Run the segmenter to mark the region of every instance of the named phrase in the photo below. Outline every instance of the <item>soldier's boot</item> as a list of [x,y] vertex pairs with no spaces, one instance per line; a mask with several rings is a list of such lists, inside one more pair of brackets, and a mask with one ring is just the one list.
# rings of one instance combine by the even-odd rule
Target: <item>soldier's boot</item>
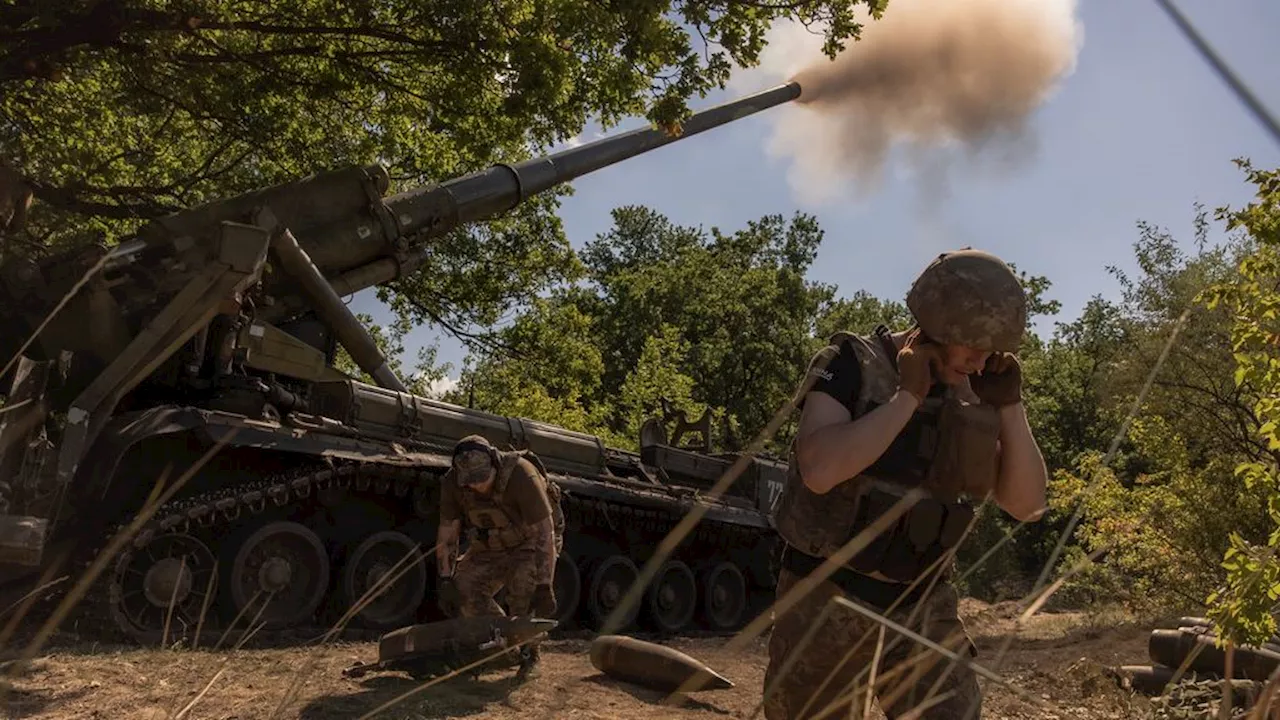
[[540,649],[537,645],[520,647],[520,664],[516,676],[517,681],[522,682],[528,679],[532,675],[536,675],[536,667],[540,661]]

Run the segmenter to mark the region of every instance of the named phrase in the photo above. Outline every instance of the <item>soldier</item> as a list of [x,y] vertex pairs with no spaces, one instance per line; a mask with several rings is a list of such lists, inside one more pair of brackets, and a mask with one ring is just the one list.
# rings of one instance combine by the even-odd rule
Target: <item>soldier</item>
[[[452,468],[443,479],[437,549],[439,605],[446,615],[469,617],[504,614],[493,596],[505,586],[507,606],[513,616],[532,614],[542,618],[555,618],[556,602],[552,586],[555,564],[563,543],[563,517],[560,512],[558,489],[547,477],[535,455],[523,452],[501,452],[481,436],[475,435],[463,439],[454,447]],[[523,654],[522,674],[539,660],[537,645],[529,644]],[[468,528],[467,552],[454,563],[464,521]]]
[[978,654],[957,614],[958,595],[950,581],[950,555],[974,517],[973,501],[989,498],[1022,522],[1038,520],[1044,509],[1047,472],[1022,404],[1020,365],[1016,356],[1026,324],[1026,297],[1016,276],[1003,260],[968,248],[940,255],[922,271],[906,298],[917,325],[898,333],[878,326],[871,337],[840,332],[812,360],[796,399],[802,411],[790,458],[790,473],[774,517],[782,543],[776,592],[779,599],[915,487],[927,493],[897,520],[789,610],[777,615],[769,643],[765,713],[769,720],[795,720],[816,715],[835,702],[838,717],[861,717],[868,685],[875,678],[874,695],[889,719],[902,717],[915,706],[926,706],[921,718],[980,718],[981,694],[973,671],[887,628],[876,666],[881,623],[832,601],[828,617],[801,649],[802,640],[832,597],[840,596],[893,620],[965,657]]

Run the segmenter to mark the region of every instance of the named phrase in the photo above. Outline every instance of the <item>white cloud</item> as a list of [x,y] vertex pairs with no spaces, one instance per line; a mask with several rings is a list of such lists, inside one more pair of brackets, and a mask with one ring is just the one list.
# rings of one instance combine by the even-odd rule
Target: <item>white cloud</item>
[[446,377],[433,381],[428,387],[428,393],[430,397],[438,399],[446,393],[456,388],[459,384],[459,379],[452,378]]
[[584,132],[566,139],[551,146],[547,152],[553,153],[581,146],[589,141]]

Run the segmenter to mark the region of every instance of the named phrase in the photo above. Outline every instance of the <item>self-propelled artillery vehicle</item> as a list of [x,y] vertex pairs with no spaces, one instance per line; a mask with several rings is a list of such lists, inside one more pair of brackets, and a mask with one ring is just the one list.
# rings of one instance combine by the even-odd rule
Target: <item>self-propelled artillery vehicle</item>
[[[753,458],[725,495],[705,497],[739,456],[711,452],[703,419],[703,447],[682,446],[657,419],[645,426],[638,453],[607,447],[597,437],[526,419],[497,415],[410,394],[342,298],[425,269],[435,239],[465,223],[483,221],[559,184],[800,96],[800,86],[792,82],[692,115],[677,136],[649,127],[512,165],[498,165],[445,182],[389,195],[389,175],[378,165],[327,172],[159,217],[115,247],[89,246],[41,260],[12,259],[0,271],[0,387],[6,391],[0,425],[0,582],[20,594],[60,574],[75,582],[91,559],[124,531],[132,533],[86,598],[137,641],[220,631],[265,622],[267,629],[326,625],[395,567],[399,580],[356,614],[352,624],[382,630],[432,618],[437,497],[453,443],[479,432],[501,448],[533,450],[562,492],[567,538],[555,579],[561,625],[577,620],[597,628],[619,602],[666,532],[696,506],[706,514],[655,576],[629,618],[672,633],[695,626],[727,630],[747,620],[751,595],[768,589],[772,530],[768,511],[781,488],[786,466],[769,458]],[[375,383],[360,382],[334,368],[339,345]],[[415,564],[397,563],[416,547],[424,554]]]

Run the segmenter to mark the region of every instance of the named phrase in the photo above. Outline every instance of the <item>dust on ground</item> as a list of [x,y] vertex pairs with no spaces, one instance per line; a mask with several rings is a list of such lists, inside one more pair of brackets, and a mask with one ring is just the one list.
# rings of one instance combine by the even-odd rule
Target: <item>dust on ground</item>
[[[271,649],[224,652],[95,647],[71,644],[51,647],[16,679],[3,702],[4,718],[100,719],[201,718],[209,720],[264,720],[271,717],[310,720],[353,720],[423,685],[397,672],[346,679],[341,671],[356,663],[376,660],[375,643],[347,643],[316,648]],[[695,693],[678,706],[665,703],[666,695],[606,678],[589,664],[587,639],[546,641],[539,673],[522,685],[514,684],[514,671],[489,672],[477,680],[461,677],[431,686],[374,716],[382,720],[482,717],[498,719],[624,718],[629,719],[751,717],[759,703],[767,657],[763,637],[736,654],[724,648],[729,638],[672,640],[663,642],[699,658],[737,684],[733,689]],[[985,681],[984,719],[1069,718],[1086,720],[1143,717],[1147,701],[1122,691],[1105,675],[1104,666],[1146,663],[1146,643],[1151,627],[1080,613],[1039,614],[1019,630],[1014,603],[991,605],[966,599],[961,611],[979,648],[978,663],[993,664],[1009,636],[1014,638],[1000,665],[1000,674],[1053,709],[1034,705],[996,683]]]

